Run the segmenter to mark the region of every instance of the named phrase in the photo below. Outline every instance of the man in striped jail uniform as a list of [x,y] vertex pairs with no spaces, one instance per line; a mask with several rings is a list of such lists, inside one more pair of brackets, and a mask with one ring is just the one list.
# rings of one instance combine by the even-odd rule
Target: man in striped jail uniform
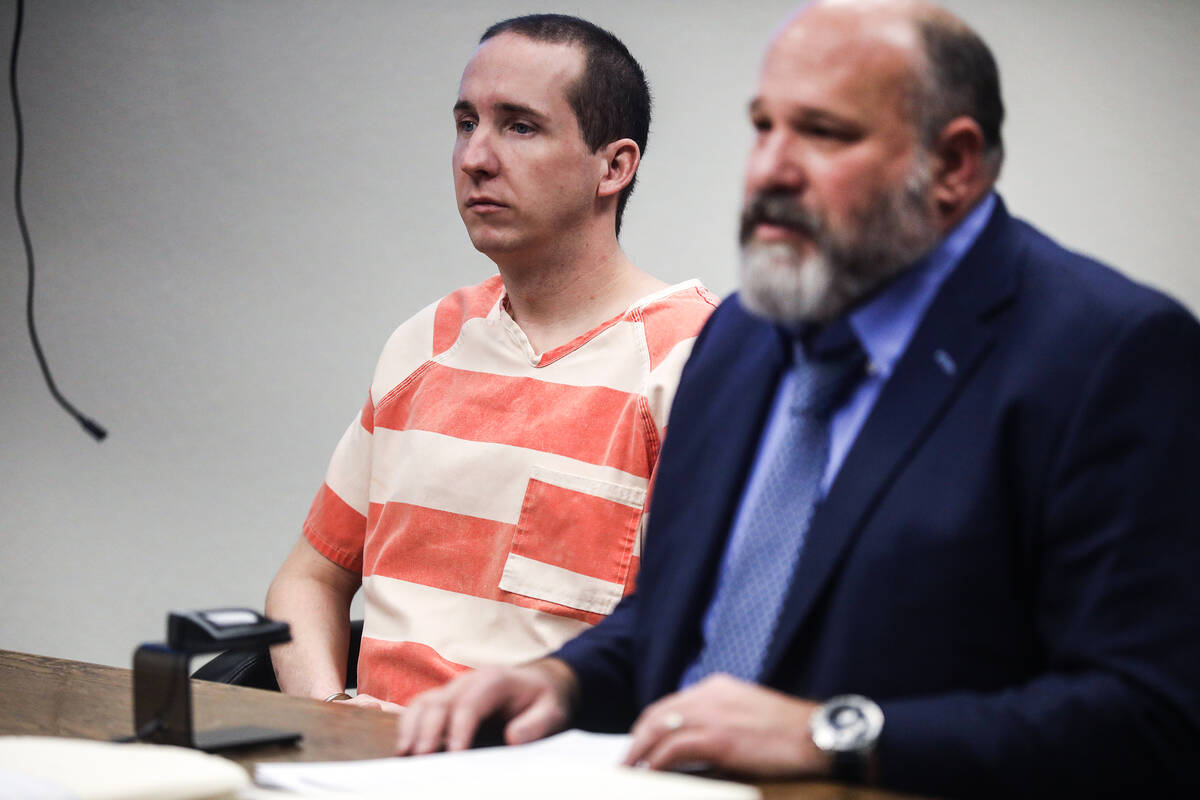
[[366,597],[356,703],[390,709],[476,665],[519,663],[546,654],[604,617],[631,590],[639,561],[643,513],[677,381],[694,337],[717,302],[696,280],[669,286],[633,265],[618,245],[621,216],[646,144],[650,115],[649,91],[641,68],[617,37],[581,19],[539,14],[504,21],[490,27],[464,71],[453,112],[456,130],[452,167],[458,207],[473,245],[496,263],[499,274],[427,306],[393,332],[378,362],[365,405],[340,440],[295,547],[271,584],[266,611],[291,624],[295,641],[274,651],[274,665],[283,691],[321,699],[343,697],[350,602],[361,585]]

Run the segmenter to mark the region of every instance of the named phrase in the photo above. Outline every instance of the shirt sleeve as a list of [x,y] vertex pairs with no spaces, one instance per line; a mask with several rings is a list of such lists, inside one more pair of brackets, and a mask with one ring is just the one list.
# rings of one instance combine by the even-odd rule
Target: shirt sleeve
[[369,489],[374,407],[370,394],[361,412],[347,428],[333,454],[324,481],[315,498],[303,526],[304,536],[317,551],[344,568],[361,573],[363,565],[363,551],[369,507]]

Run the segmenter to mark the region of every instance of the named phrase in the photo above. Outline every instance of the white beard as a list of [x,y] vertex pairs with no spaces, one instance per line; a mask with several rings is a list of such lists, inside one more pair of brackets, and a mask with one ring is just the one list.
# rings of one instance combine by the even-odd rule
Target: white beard
[[840,291],[829,263],[822,252],[816,251],[803,258],[787,242],[765,242],[750,241],[741,249],[741,289],[739,297],[744,306],[751,312],[780,323],[825,322],[833,318],[848,301]]
[[804,257],[786,242],[760,242],[750,237],[741,248],[741,301],[749,311],[781,324],[824,323],[834,319],[908,267],[932,249],[939,237],[928,203],[930,179],[927,159],[921,158],[901,187],[881,197],[851,221],[849,234],[831,231],[825,219],[818,219],[814,250]]

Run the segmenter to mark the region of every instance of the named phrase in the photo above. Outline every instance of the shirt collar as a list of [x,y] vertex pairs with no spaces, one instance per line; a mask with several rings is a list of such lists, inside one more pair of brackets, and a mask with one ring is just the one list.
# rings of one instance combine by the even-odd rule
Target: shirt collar
[[935,248],[877,294],[849,315],[849,322],[868,356],[870,372],[887,378],[908,345],[916,328],[939,289],[981,234],[996,205],[996,194],[989,193]]

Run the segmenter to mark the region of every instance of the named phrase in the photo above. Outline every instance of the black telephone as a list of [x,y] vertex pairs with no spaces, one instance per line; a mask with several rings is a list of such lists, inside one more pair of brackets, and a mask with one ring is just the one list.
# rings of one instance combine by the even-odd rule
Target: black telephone
[[167,622],[167,643],[143,643],[134,653],[134,736],[127,739],[183,746],[209,751],[272,744],[294,744],[302,734],[252,726],[193,731],[190,668],[191,656],[225,650],[254,649],[291,641],[288,623],[272,620],[248,608],[219,608],[206,610],[168,613]]
[[167,645],[174,650],[190,654],[199,654],[231,649],[251,649],[289,641],[290,635],[288,623],[274,621],[250,609],[242,608],[221,608],[216,609],[182,612],[170,612],[167,621]]

